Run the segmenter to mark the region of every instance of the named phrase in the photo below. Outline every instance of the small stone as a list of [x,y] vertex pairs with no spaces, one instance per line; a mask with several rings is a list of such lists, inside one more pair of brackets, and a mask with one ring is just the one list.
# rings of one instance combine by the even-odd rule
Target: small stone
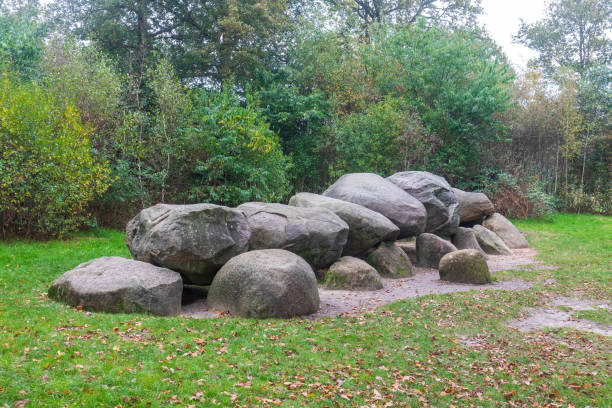
[[353,290],[378,290],[383,288],[383,286],[379,273],[371,266],[363,260],[348,256],[341,258],[330,267],[326,277],[325,286],[330,289]]
[[485,258],[478,250],[470,249],[460,250],[446,254],[440,261],[439,268],[440,279],[452,282],[460,283],[481,284],[491,283],[491,279],[489,269]]
[[404,251],[393,243],[389,242],[382,242],[376,250],[371,253],[367,258],[367,262],[376,269],[381,276],[392,278],[401,278],[414,276],[414,268],[408,257]]

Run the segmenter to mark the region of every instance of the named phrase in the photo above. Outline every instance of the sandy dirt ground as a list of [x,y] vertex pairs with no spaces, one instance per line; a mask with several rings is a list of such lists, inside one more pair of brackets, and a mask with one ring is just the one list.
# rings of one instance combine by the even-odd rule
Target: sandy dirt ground
[[[523,290],[531,287],[532,283],[520,280],[504,281],[496,281],[490,284],[482,285],[459,284],[441,281],[437,270],[424,268],[418,268],[414,277],[398,279],[383,279],[383,289],[375,291],[357,291],[329,290],[319,286],[321,303],[319,311],[307,318],[329,317],[357,315],[373,310],[382,305],[403,299],[434,294],[439,294],[475,290]],[[488,264],[493,276],[497,271],[523,269],[542,269],[551,267],[541,264],[533,257],[538,253],[532,249],[517,249],[512,256],[495,256],[489,255]],[[196,318],[205,318],[220,317],[220,313],[208,307],[205,299],[201,298],[182,307],[182,316]]]
[[570,328],[587,331],[605,336],[612,336],[612,326],[598,323],[583,319],[579,319],[572,316],[573,312],[585,310],[595,310],[599,308],[610,309],[609,305],[605,303],[567,297],[562,297],[554,299],[547,307],[527,309],[524,317],[511,322],[507,325],[521,331],[525,332],[547,328]]

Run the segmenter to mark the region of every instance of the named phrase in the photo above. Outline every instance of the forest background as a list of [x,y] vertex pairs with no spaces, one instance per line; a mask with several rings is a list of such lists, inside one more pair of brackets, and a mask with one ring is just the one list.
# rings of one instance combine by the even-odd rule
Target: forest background
[[386,176],[402,170],[426,170],[444,176],[456,187],[488,193],[500,212],[515,218],[550,216],[555,211],[612,214],[612,66],[612,0],[551,0],[544,18],[532,24],[523,24],[515,39],[539,53],[525,72],[514,72],[502,50],[477,23],[482,9],[478,0],[206,0],[57,0],[43,7],[35,0],[0,2],[0,214],[2,238],[63,236],[75,230],[98,225],[123,228],[124,222],[143,208],[158,202],[177,203],[211,202],[232,206],[248,201],[283,201],[298,191],[321,192],[340,175],[351,172],[371,172]]

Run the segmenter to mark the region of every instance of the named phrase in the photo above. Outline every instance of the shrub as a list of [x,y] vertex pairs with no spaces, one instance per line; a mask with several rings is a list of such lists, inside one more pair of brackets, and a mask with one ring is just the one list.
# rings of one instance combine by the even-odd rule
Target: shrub
[[28,236],[61,236],[91,221],[87,211],[89,203],[106,189],[108,172],[104,165],[92,158],[89,128],[83,125],[75,108],[58,102],[45,90],[33,84],[21,84],[11,79],[5,74],[0,81],[0,218],[2,222],[1,232],[4,237],[15,235]]
[[421,167],[425,164],[422,160],[434,143],[432,139],[422,127],[417,115],[400,99],[388,98],[378,103],[373,104],[363,113],[355,113],[347,116],[337,124],[335,131],[336,135],[335,148],[337,157],[331,173],[334,179],[345,173],[360,172],[370,172],[382,175],[388,175],[397,171],[409,169],[413,170]]
[[186,166],[182,173],[188,177],[188,184],[184,192],[186,201],[195,202],[209,201],[229,205],[235,205],[248,201],[280,201],[290,192],[287,177],[289,161],[282,153],[277,135],[270,129],[268,124],[258,110],[255,98],[248,92],[244,102],[229,86],[225,86],[221,92],[202,91],[195,97],[191,127],[186,132],[184,147],[185,156],[183,162]]
[[515,176],[505,173],[500,173],[495,176],[493,180],[485,183],[484,189],[486,193],[495,205],[496,211],[508,217],[513,218],[543,217],[547,218],[553,215],[556,211],[556,204],[553,196],[545,192],[543,183],[536,179],[532,179],[520,184]]

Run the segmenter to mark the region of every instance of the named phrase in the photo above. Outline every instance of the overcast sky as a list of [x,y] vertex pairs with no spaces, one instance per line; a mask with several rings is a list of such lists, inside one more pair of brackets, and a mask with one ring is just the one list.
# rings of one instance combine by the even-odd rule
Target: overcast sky
[[[521,45],[512,43],[512,36],[517,33],[522,19],[530,23],[539,19],[544,15],[545,5],[548,0],[482,0],[482,5],[484,9],[484,15],[481,16],[480,21],[486,28],[496,42],[501,45],[513,64],[518,68],[525,68],[527,61],[536,55],[533,51]],[[41,0],[41,4],[47,4],[54,0]]]
[[480,22],[485,26],[492,37],[503,49],[513,64],[519,68],[525,68],[528,60],[537,55],[535,52],[524,46],[512,43],[512,36],[518,32],[521,18],[529,24],[543,17],[548,0],[482,0],[482,5],[484,9],[484,15],[480,17]]

